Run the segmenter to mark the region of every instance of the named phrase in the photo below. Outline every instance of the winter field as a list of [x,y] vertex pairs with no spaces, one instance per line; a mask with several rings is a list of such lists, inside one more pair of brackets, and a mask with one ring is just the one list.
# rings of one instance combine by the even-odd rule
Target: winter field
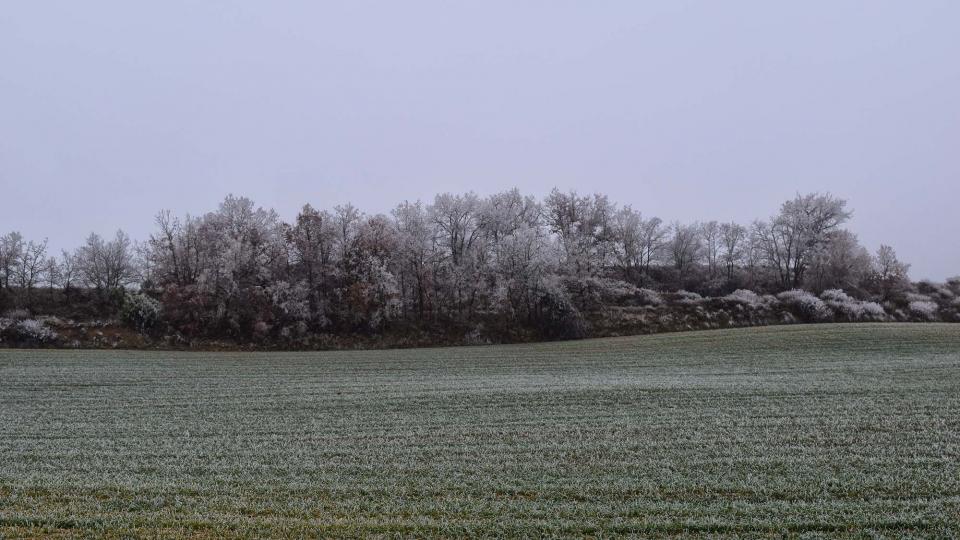
[[204,353],[0,350],[0,537],[99,537],[484,536],[772,536],[786,535],[951,537],[960,535],[960,324],[795,325],[527,345],[364,352],[298,353]]

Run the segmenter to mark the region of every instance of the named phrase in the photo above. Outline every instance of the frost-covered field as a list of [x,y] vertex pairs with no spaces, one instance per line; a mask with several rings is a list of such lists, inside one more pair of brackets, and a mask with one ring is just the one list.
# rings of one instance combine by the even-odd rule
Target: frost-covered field
[[770,536],[784,534],[958,536],[960,527],[960,324],[848,324],[757,328],[517,346],[367,352],[242,354],[0,350],[0,536],[221,536],[528,535]]

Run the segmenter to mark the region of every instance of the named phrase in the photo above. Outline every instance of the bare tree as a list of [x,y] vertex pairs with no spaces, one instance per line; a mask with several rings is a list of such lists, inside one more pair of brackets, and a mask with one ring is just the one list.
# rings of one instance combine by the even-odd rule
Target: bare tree
[[684,225],[679,222],[675,222],[672,227],[672,235],[669,246],[669,250],[672,261],[680,282],[682,282],[690,268],[697,263],[701,255],[702,249],[699,236],[699,224]]
[[660,218],[654,217],[645,220],[641,223],[640,242],[640,253],[641,283],[650,272],[652,263],[660,257],[667,243],[667,239],[670,232],[669,228],[665,226]]
[[747,232],[745,227],[734,222],[720,224],[721,249],[722,247],[720,258],[724,265],[726,272],[726,277],[728,281],[732,280],[734,272],[737,267],[741,263],[744,254]]
[[637,281],[642,259],[642,245],[643,221],[640,213],[635,211],[629,206],[625,206],[615,213],[613,219],[613,234],[614,240],[613,259],[623,279],[630,281]]
[[708,274],[710,278],[714,278],[718,276],[719,272],[720,256],[722,242],[721,229],[717,221],[709,221],[700,225],[699,231],[703,255],[707,265]]
[[57,265],[59,270],[58,274],[59,280],[58,285],[66,292],[70,292],[78,277],[79,272],[77,256],[65,250],[62,250],[60,259]]
[[122,230],[118,230],[113,240],[105,241],[95,233],[91,233],[86,243],[78,252],[78,267],[88,286],[104,292],[120,289],[132,283],[136,276],[136,271],[131,240]]
[[22,252],[24,248],[24,241],[22,235],[15,231],[0,237],[0,287],[7,289],[11,289],[11,282],[15,283],[15,269],[17,261],[21,258]]
[[14,262],[13,272],[16,279],[17,286],[29,296],[34,286],[38,284],[41,280],[46,266],[46,255],[47,241],[46,239],[39,243],[32,241],[27,242],[19,252],[19,255]]

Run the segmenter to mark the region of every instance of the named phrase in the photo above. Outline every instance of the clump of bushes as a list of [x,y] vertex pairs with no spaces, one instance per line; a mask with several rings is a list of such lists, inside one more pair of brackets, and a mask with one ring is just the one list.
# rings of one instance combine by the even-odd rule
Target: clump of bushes
[[703,297],[697,293],[684,290],[678,290],[675,294],[679,302],[689,304],[697,303],[703,300]]
[[18,321],[30,318],[30,312],[25,309],[11,309],[5,312],[3,318],[13,321]]
[[923,320],[930,321],[938,320],[937,319],[938,304],[930,300],[916,300],[909,302],[908,307],[911,314],[915,317]]
[[620,280],[608,278],[588,277],[589,278],[569,279],[563,280],[563,285],[571,295],[575,303],[587,309],[598,309],[606,305],[622,305],[630,302],[636,297],[638,290],[636,286]]
[[637,290],[635,297],[638,305],[658,306],[663,304],[664,300],[658,292],[650,289],[642,288]]
[[44,346],[57,344],[60,340],[60,335],[37,319],[28,319],[16,320],[9,318],[2,318],[0,322],[0,342],[16,346]]
[[831,289],[823,292],[820,297],[828,307],[832,309],[836,319],[855,322],[856,321],[882,321],[887,319],[887,314],[883,307],[879,304],[875,302],[871,302],[861,301],[851,297],[842,290],[838,289]]
[[821,299],[809,292],[798,289],[785,291],[777,295],[777,299],[794,315],[804,321],[811,322],[817,322],[826,321],[832,318],[833,314],[832,310]]
[[124,298],[123,304],[121,310],[121,316],[124,321],[133,326],[140,332],[145,332],[152,327],[159,321],[161,314],[161,306],[160,302],[144,294],[131,293],[127,293]]
[[752,291],[747,289],[738,289],[722,298],[733,303],[743,304],[752,307],[760,307],[763,303],[763,298]]
[[542,281],[538,297],[536,319],[542,333],[548,338],[563,339],[577,339],[587,336],[586,324],[582,315],[576,307],[564,285],[559,280],[547,278]]

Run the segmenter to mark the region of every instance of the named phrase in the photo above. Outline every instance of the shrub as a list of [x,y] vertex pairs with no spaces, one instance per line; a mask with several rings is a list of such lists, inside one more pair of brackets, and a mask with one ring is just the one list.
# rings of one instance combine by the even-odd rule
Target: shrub
[[619,280],[608,278],[585,277],[587,278],[568,278],[562,281],[564,286],[572,295],[572,299],[579,305],[587,309],[598,309],[607,305],[626,305],[634,302],[639,289],[635,285]]
[[680,303],[697,303],[704,299],[700,294],[684,290],[680,290],[675,293]]
[[573,303],[566,289],[558,279],[549,277],[542,281],[539,291],[538,306],[536,321],[544,335],[551,338],[572,339],[583,338],[586,334],[586,325],[582,316]]
[[803,320],[810,322],[823,321],[831,319],[833,314],[831,310],[824,302],[814,295],[806,291],[798,289],[781,292],[777,297],[783,304],[788,309]]
[[932,301],[915,300],[909,303],[909,310],[914,317],[929,321],[936,320],[938,307],[936,303]]
[[144,294],[130,293],[129,292],[125,295],[121,311],[121,316],[123,320],[135,327],[138,331],[143,332],[154,326],[160,317],[161,310],[161,306],[160,302]]
[[728,301],[747,305],[753,307],[758,307],[764,303],[764,299],[751,290],[743,289],[738,289],[722,298]]
[[950,289],[954,294],[960,297],[960,276],[957,276],[946,279],[946,287]]
[[888,318],[886,311],[883,306],[876,302],[861,302],[861,306],[863,310],[863,320],[874,320],[878,321],[885,320]]
[[594,278],[589,280],[592,287],[596,289],[600,296],[604,301],[621,302],[625,299],[633,296],[637,294],[638,288],[634,285],[624,281],[607,278]]
[[874,302],[865,302],[852,298],[843,291],[839,289],[831,289],[823,292],[820,297],[834,313],[836,318],[849,321],[878,321],[887,319],[886,312],[882,306]]
[[821,292],[820,298],[826,302],[847,303],[855,301],[853,298],[848,295],[841,289],[829,289]]
[[924,294],[920,294],[911,292],[905,295],[907,302],[929,302],[933,300],[930,296]]
[[639,305],[646,305],[657,306],[662,305],[664,301],[659,293],[650,289],[642,288],[637,290],[636,297]]
[[26,319],[18,321],[12,321],[12,319],[5,319],[5,323],[0,325],[0,340],[14,344],[27,345],[48,345],[53,344],[59,341],[60,337],[55,331],[49,328],[41,322],[35,319]]
[[25,309],[11,309],[4,314],[4,318],[13,320],[14,321],[18,321],[30,318],[30,312]]

